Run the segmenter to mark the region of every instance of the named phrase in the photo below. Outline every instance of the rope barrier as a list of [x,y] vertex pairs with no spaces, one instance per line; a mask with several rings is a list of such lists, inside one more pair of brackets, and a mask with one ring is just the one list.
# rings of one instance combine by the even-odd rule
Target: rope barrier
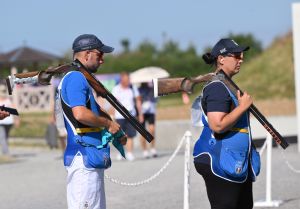
[[291,171],[295,173],[300,174],[300,170],[295,168],[295,167],[291,165],[291,163],[287,160],[286,156],[283,151],[283,149],[281,149],[281,153],[285,162],[287,166]]
[[109,180],[110,182],[124,186],[133,186],[131,187],[139,186],[143,185],[152,181],[160,175],[169,165],[173,160],[178,153],[182,145],[185,140],[186,134],[185,134],[180,141],[173,153],[168,160],[161,168],[161,169],[154,174],[148,178],[144,180],[136,182],[124,182],[120,180],[113,178],[106,174],[105,173],[105,178]]
[[[300,169],[296,169],[288,160],[285,154],[284,155],[284,150],[279,146],[277,144],[277,148],[278,146],[281,150],[281,153],[284,160],[284,161],[289,169],[293,172],[299,174],[300,174]],[[267,140],[265,140],[265,141],[259,152],[259,153],[261,157],[267,145]]]

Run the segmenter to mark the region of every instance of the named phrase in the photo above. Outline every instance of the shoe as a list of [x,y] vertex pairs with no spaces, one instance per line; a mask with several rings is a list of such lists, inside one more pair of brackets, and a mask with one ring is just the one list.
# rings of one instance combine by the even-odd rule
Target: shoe
[[153,158],[156,158],[158,156],[156,151],[157,150],[153,148],[151,149],[150,150],[151,154]]
[[132,161],[136,158],[134,156],[131,152],[127,152],[126,154],[126,158],[128,161]]
[[144,159],[148,159],[150,156],[149,157],[149,153],[146,149],[144,152],[143,150],[143,157]]
[[124,158],[122,156],[119,152],[116,157],[117,160],[120,161]]

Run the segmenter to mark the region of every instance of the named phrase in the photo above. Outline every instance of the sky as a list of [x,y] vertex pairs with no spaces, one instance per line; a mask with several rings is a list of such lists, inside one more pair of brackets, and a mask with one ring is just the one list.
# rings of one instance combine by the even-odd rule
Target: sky
[[62,55],[71,48],[73,40],[80,34],[89,33],[95,34],[106,44],[114,47],[116,53],[122,51],[121,40],[125,38],[129,39],[132,50],[144,40],[150,41],[158,47],[162,46],[165,41],[172,40],[177,42],[183,50],[191,44],[195,45],[200,54],[206,46],[211,46],[221,38],[225,37],[231,32],[235,34],[253,34],[265,47],[269,46],[276,37],[283,36],[292,29],[291,4],[300,1],[292,0],[211,0],[207,1],[197,0],[105,0],[52,0],[48,1],[42,0],[0,0],[1,4],[0,21],[1,28],[0,35],[0,52],[6,52],[24,45],[38,49],[58,55]]

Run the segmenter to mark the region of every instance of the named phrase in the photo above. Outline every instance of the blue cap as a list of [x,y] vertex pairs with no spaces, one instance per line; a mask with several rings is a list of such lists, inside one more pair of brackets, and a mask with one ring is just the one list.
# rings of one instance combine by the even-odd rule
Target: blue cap
[[227,39],[222,39],[218,41],[212,49],[211,54],[212,56],[216,58],[217,57],[220,55],[222,55],[230,53],[240,53],[244,51],[246,51],[251,47],[247,46],[241,46],[237,44],[234,40],[226,38]]
[[113,51],[114,49],[114,48],[103,44],[95,35],[91,34],[84,34],[79,36],[74,40],[72,48],[74,52],[74,53],[82,51],[96,49],[101,52],[105,53],[109,53]]

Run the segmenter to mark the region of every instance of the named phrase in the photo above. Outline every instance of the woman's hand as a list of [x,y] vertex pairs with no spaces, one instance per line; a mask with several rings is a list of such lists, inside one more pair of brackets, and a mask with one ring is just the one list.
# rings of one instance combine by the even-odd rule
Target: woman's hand
[[241,97],[241,94],[239,90],[237,92],[237,97],[239,105],[243,110],[247,110],[250,107],[253,102],[253,101],[250,95],[246,92],[244,92],[244,93]]

